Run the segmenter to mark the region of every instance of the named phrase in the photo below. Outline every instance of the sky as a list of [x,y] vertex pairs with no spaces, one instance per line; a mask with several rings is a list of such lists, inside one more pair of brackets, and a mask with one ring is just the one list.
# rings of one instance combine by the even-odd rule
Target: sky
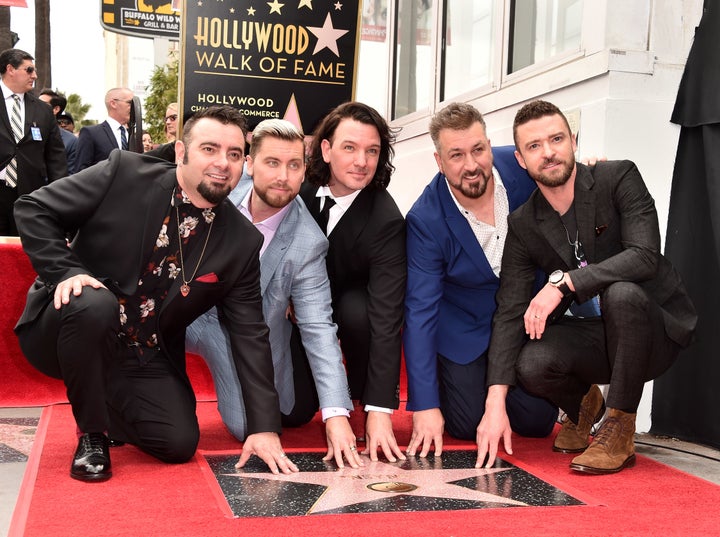
[[[52,53],[52,87],[67,95],[75,93],[81,96],[83,103],[92,105],[85,119],[105,120],[106,114],[103,97],[108,89],[105,85],[103,28],[100,23],[101,0],[50,0],[50,20]],[[33,0],[27,0],[28,8],[11,8],[11,30],[19,34],[20,39],[15,47],[35,55],[35,46],[34,25],[35,13]],[[134,42],[147,42],[152,49],[152,39],[130,38]],[[152,70],[151,62],[146,69]]]

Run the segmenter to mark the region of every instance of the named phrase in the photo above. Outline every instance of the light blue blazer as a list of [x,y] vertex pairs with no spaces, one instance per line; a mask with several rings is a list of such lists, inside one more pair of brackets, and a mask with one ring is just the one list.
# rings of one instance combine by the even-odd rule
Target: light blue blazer
[[[285,316],[291,298],[298,325],[316,386],[321,408],[336,407],[352,408],[342,356],[336,333],[338,329],[332,320],[331,296],[325,261],[328,245],[327,239],[317,225],[300,198],[296,197],[260,259],[261,285],[264,318],[269,328],[276,388],[279,396],[281,412],[288,414],[295,404],[292,361],[290,349],[291,323]],[[219,372],[217,366],[233,365],[230,355],[225,352],[227,336],[217,319],[217,312],[213,309],[192,324],[188,330],[187,349],[204,357],[212,372],[218,397],[218,405],[224,421],[237,437],[244,436],[236,433],[240,401],[237,396],[240,391],[237,376]],[[246,174],[228,198],[238,208],[252,186],[252,180]],[[228,379],[237,385],[227,386]],[[222,341],[220,346],[213,341]]]

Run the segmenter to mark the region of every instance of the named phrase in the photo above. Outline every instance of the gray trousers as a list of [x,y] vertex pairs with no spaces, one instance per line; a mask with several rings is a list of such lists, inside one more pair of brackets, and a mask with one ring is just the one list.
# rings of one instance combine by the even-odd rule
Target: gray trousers
[[670,367],[679,353],[680,346],[669,338],[665,332],[662,309],[651,300],[639,285],[628,282],[617,282],[606,288],[601,294],[602,317],[586,319],[564,316],[547,328],[541,339],[529,341],[522,349],[517,364],[518,377],[528,391],[551,400],[567,413],[572,421],[577,422],[581,400],[592,384],[608,384],[607,407],[635,413],[639,404],[645,382],[656,378]]

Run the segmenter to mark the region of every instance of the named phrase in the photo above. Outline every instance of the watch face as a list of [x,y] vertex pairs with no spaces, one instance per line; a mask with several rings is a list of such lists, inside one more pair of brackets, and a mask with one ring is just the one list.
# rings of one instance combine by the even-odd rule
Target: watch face
[[549,277],[549,282],[554,285],[555,285],[561,282],[563,278],[564,273],[559,270],[555,270],[557,271],[552,272]]

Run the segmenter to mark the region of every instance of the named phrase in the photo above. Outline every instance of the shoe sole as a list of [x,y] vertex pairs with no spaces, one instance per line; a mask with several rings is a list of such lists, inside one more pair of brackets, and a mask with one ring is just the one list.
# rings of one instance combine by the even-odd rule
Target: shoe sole
[[552,450],[553,452],[569,454],[572,454],[581,453],[585,451],[589,445],[589,444],[585,446],[586,447],[575,449],[560,448],[553,445]]
[[96,474],[75,474],[71,472],[70,477],[77,480],[87,482],[101,482],[109,480],[112,476],[112,473]]
[[611,474],[619,472],[625,468],[629,468],[634,466],[636,461],[635,455],[633,454],[624,461],[619,467],[610,469],[591,467],[574,463],[569,464],[570,469],[578,472],[595,475],[602,475]]

